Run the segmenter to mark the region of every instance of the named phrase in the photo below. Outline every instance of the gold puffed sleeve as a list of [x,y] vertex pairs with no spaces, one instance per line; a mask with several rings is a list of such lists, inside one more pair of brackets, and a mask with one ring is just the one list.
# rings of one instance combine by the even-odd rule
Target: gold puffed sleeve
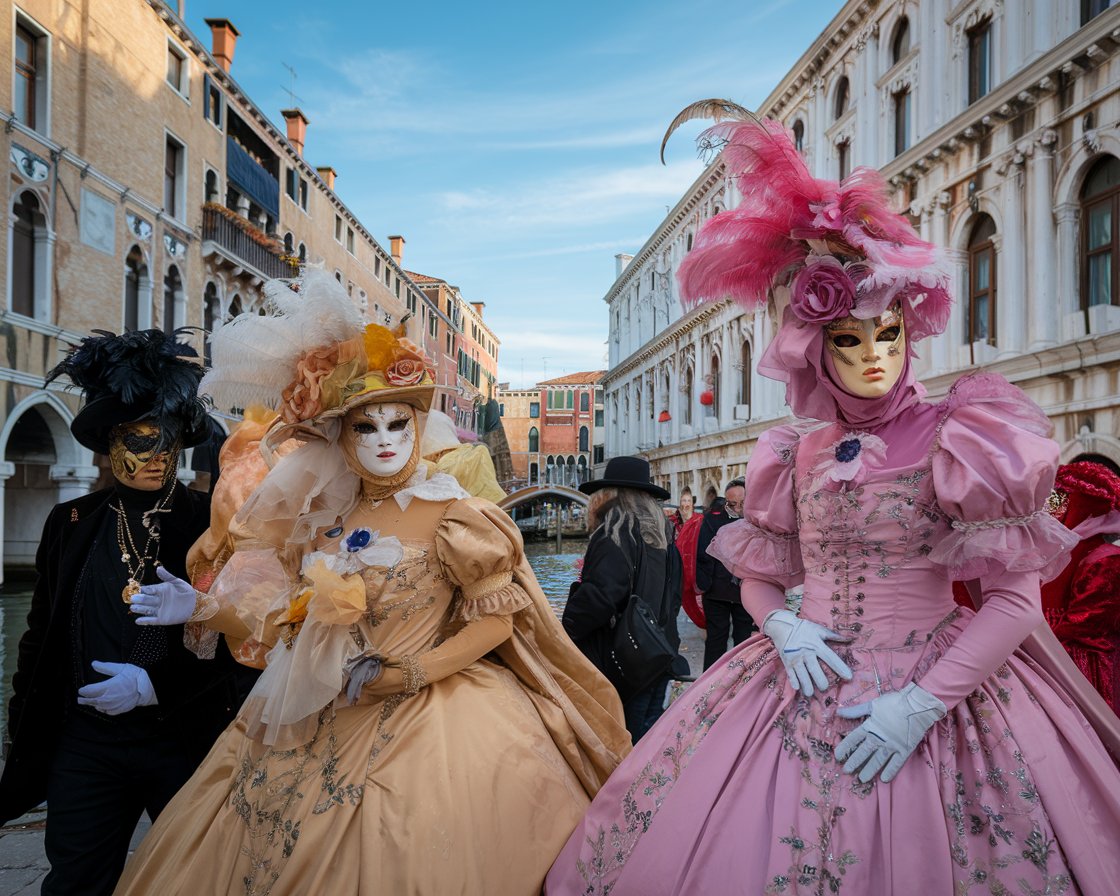
[[511,518],[493,503],[482,499],[469,498],[452,501],[436,529],[435,542],[436,554],[446,574],[461,593],[458,617],[468,622],[490,615],[511,615],[531,605],[531,599],[521,586],[513,582],[513,572],[523,559],[523,544],[520,532]]

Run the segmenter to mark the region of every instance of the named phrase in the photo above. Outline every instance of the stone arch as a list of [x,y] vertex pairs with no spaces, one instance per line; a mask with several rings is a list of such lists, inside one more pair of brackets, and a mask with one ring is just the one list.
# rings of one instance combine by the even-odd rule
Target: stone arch
[[72,412],[57,395],[44,390],[36,392],[19,402],[8,415],[0,434],[0,503],[2,509],[3,546],[0,560],[4,567],[31,568],[42,526],[53,505],[86,494],[99,476],[99,468],[93,464],[93,453],[76,442],[70,432],[69,425],[73,418]]
[[1091,431],[1086,425],[1077,436],[1062,445],[1060,453],[1060,463],[1070,463],[1081,455],[1089,454],[1102,456],[1120,468],[1120,439],[1110,435]]
[[1053,198],[1055,206],[1067,203],[1079,204],[1082,190],[1085,180],[1095,164],[1104,156],[1111,155],[1120,158],[1120,135],[1110,131],[1103,131],[1095,134],[1091,140],[1083,139],[1074,143],[1068,159],[1060,168],[1055,179]]
[[133,244],[126,255],[124,267],[124,280],[122,306],[122,327],[126,330],[146,329],[149,320],[152,297],[152,283],[147,256],[140,244]]

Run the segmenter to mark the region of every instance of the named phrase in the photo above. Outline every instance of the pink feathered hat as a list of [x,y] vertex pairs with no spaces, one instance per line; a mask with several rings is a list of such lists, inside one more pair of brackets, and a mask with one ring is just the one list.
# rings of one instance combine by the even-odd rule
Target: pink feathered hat
[[787,400],[796,414],[833,419],[832,401],[821,392],[823,325],[845,317],[874,318],[896,303],[901,306],[909,343],[943,332],[950,313],[949,270],[939,249],[919,238],[907,218],[889,209],[885,182],[875,169],[858,168],[841,183],[814,178],[779,121],[755,120],[717,123],[700,137],[702,144],[722,146],[723,159],[743,198],[739,206],[713,217],[705,224],[677,273],[685,307],[730,298],[755,311],[766,307],[769,296],[774,295],[781,326],[759,365],[760,373],[788,383]]
[[821,324],[851,315],[861,319],[876,317],[896,302],[902,305],[909,340],[915,341],[945,330],[951,303],[948,272],[938,248],[920,239],[907,219],[888,208],[886,184],[875,169],[858,168],[841,183],[813,178],[782,124],[771,120],[723,122],[707,130],[700,140],[723,145],[722,156],[743,198],[738,208],[723,212],[706,223],[677,274],[686,306],[731,298],[753,309],[763,308],[775,287],[790,286],[790,308],[799,322]]

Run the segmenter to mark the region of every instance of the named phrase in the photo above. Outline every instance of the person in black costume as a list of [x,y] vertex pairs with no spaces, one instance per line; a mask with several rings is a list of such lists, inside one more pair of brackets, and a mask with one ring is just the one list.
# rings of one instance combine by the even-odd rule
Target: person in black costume
[[609,460],[603,478],[581,484],[578,489],[593,496],[588,506],[588,526],[592,531],[579,581],[572,584],[561,623],[578,648],[616,685],[623,701],[626,725],[635,743],[663,713],[667,684],[673,675],[689,674],[688,662],[678,653],[670,667],[654,672],[651,683],[632,694],[619,687],[608,660],[613,620],[624,610],[631,594],[639,595],[657,618],[673,649],[680,647],[677,619],[681,606],[681,560],[673,541],[672,524],[665,518],[659,502],[667,499],[670,493],[651,483],[648,461],[633,457],[620,457]]
[[132,832],[145,809],[153,819],[193,771],[235,712],[255,673],[237,665],[224,647],[212,660],[200,660],[184,646],[184,628],[130,613],[130,600],[144,587],[186,575],[186,551],[209,525],[209,496],[186,488],[176,480],[179,451],[208,439],[211,423],[196,392],[203,370],[192,347],[156,329],[119,335],[104,333],[84,339],[48,376],[48,382],[64,374],[85,391],[86,403],[70,427],[77,441],[94,451],[110,456],[115,482],[111,487],[56,506],[48,516],[36,557],[37,578],[26,632],[20,641],[9,711],[10,750],[0,784],[0,824],[47,800],[46,853],[52,868],[43,882],[43,894],[110,894],[124,865]]
[[741,516],[745,494],[743,479],[733,479],[726,487],[724,497],[713,502],[712,506],[704,515],[698,539],[696,557],[696,588],[701,591],[706,624],[704,670],[708,669],[727,651],[729,634],[735,646],[746,640],[757,627],[741,603],[739,581],[718,561],[707,553],[707,549],[718,530]]

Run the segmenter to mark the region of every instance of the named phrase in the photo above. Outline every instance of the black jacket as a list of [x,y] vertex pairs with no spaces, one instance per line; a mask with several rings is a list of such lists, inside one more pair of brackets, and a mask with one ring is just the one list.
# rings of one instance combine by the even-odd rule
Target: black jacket
[[712,508],[704,514],[698,537],[696,560],[696,586],[707,599],[726,602],[739,603],[741,599],[738,579],[732,576],[723,564],[707,553],[707,549],[718,530],[734,520],[728,514],[722,501],[714,504]]
[[[563,627],[580,650],[605,674],[605,661],[611,642],[611,621],[626,608],[631,593],[637,593],[658,617],[658,621],[674,649],[679,648],[680,638],[677,627],[677,617],[681,607],[681,560],[676,547],[672,542],[671,524],[666,520],[668,546],[666,550],[653,549],[641,539],[637,522],[633,520],[630,527],[622,529],[620,545],[614,543],[601,525],[590,537],[580,581],[572,584],[562,619]],[[688,662],[678,654],[671,670],[677,674],[687,674]]]
[[[0,783],[0,823],[21,815],[46,799],[47,772],[65,720],[74,703],[74,684],[71,678],[71,610],[79,578],[95,536],[110,510],[111,487],[56,506],[48,516],[36,557],[37,576],[26,631],[20,640],[8,716],[12,744]],[[234,715],[255,673],[238,665],[222,642],[214,660],[200,660],[184,646],[182,625],[168,628],[168,656],[146,669],[158,699],[157,718],[169,735],[179,740],[199,761]],[[172,573],[186,579],[186,551],[209,525],[209,496],[178,484],[170,512],[162,519],[160,560]]]

